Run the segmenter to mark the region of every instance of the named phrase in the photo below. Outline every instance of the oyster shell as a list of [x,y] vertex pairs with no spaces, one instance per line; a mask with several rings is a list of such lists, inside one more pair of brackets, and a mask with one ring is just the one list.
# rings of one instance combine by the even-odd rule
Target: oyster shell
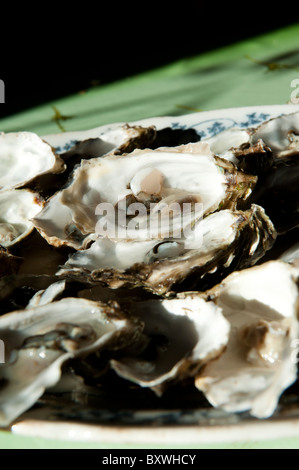
[[299,112],[286,114],[266,121],[257,127],[252,136],[252,143],[254,144],[260,139],[269,147],[270,147],[274,155],[275,161],[298,158],[299,150]]
[[297,380],[297,344],[299,331],[298,314],[298,271],[284,261],[269,261],[258,266],[232,273],[218,286],[205,294],[222,310],[223,315],[230,322],[230,337],[225,352],[218,358],[208,364],[198,375],[195,381],[196,386],[206,397],[213,406],[231,412],[249,411],[252,416],[259,418],[268,418],[273,414],[283,391]]
[[173,288],[185,290],[181,283],[188,277],[188,289],[192,287],[192,281],[200,289],[204,289],[208,278],[215,280],[220,278],[234,269],[251,266],[256,263],[274,243],[276,235],[275,229],[261,207],[253,205],[248,211],[242,211],[222,210],[211,214],[196,223],[188,236],[177,239],[151,240],[142,241],[128,240],[117,241],[106,238],[98,238],[88,249],[79,251],[69,256],[68,260],[57,273],[58,276],[69,278],[88,279],[92,282],[101,281],[112,287],[129,286],[142,286],[160,295],[166,294]]
[[112,345],[122,347],[130,340],[131,336],[136,337],[138,330],[137,321],[124,316],[116,303],[112,305],[75,298],[66,298],[61,300],[37,307],[7,313],[0,318],[0,336],[5,345],[5,363],[0,365],[0,426],[7,426],[21,414],[32,406],[44,392],[46,388],[51,387],[59,381],[62,365],[71,358],[82,356],[94,351],[99,351]]
[[266,144],[261,137],[259,137],[257,130],[253,128],[245,129],[234,127],[223,131],[210,138],[205,138],[204,141],[208,143],[213,153],[233,163],[237,168],[241,169],[250,174],[255,175],[262,176],[267,174],[274,164],[274,155],[269,142]]
[[137,302],[126,307],[144,323],[143,335],[135,342],[135,355],[124,352],[119,360],[113,358],[110,362],[113,369],[120,376],[136,383],[142,387],[149,387],[158,395],[162,394],[166,387],[171,383],[193,377],[196,373],[205,363],[221,354],[228,341],[230,327],[228,322],[223,316],[221,310],[214,303],[205,301],[196,295],[182,299],[151,300],[144,302]]
[[96,129],[79,133],[66,133],[44,137],[44,140],[51,144],[65,165],[65,170],[58,175],[48,174],[42,176],[35,180],[33,189],[39,192],[43,197],[48,198],[65,186],[68,182],[70,175],[76,166],[80,165],[81,159],[86,159],[100,158],[107,154],[121,154],[125,152],[129,152],[133,149],[138,148],[143,148],[152,144],[156,137],[156,128],[153,126],[144,127],[140,126],[131,126],[127,124],[125,125],[118,125],[114,128],[110,128],[104,132]]
[[285,114],[265,121],[261,124],[254,128],[243,129],[234,127],[223,131],[212,137],[206,138],[203,140],[209,144],[212,152],[232,162],[240,168],[253,174],[265,174],[272,166],[298,157],[299,149],[299,112]]
[[46,289],[42,289],[38,290],[30,300],[26,308],[31,308],[40,306],[48,304],[54,301],[65,292],[66,286],[66,281],[64,280],[51,283]]
[[249,202],[261,205],[273,222],[278,233],[282,234],[298,226],[299,222],[298,192],[299,118],[299,112],[282,115],[268,120],[255,128],[243,129],[234,128],[226,130],[213,137],[204,140],[215,154],[234,163],[237,167],[251,174],[258,175],[259,179],[250,197]]
[[[282,260],[255,266],[274,245],[284,206],[273,198],[278,189],[288,207],[287,218],[293,213],[289,229],[298,215],[297,179],[298,131],[298,114],[272,120],[254,129],[231,129],[213,138],[187,144],[174,147],[154,147],[168,138],[169,129],[156,141],[156,128],[114,125],[103,133],[98,129],[75,134],[77,141],[69,133],[41,139],[31,133],[1,134],[3,155],[11,154],[17,159],[25,155],[35,161],[35,155],[52,158],[52,167],[35,168],[21,180],[12,160],[14,180],[0,188],[0,205],[7,195],[35,194],[35,204],[42,203],[42,210],[24,218],[38,230],[11,252],[26,257],[19,274],[20,259],[2,248],[4,272],[0,280],[1,292],[0,338],[5,341],[6,363],[0,365],[0,426],[6,426],[35,403],[43,393],[59,381],[63,364],[66,371],[69,359],[74,359],[81,378],[103,363],[112,366],[105,380],[102,370],[95,372],[94,383],[120,377],[152,390],[159,396],[172,384],[191,380],[213,406],[232,412],[248,411],[259,419],[272,416],[281,394],[296,379],[295,344],[299,334],[297,305],[298,295],[297,251],[283,253]],[[180,210],[186,202],[191,206],[189,217],[182,221]],[[114,214],[103,214],[98,209],[100,204],[112,206]],[[134,208],[141,203],[146,210],[135,218]],[[275,201],[274,210],[268,212],[269,205],[263,194]],[[171,213],[165,224],[158,216]],[[116,232],[104,231],[105,226],[120,229]],[[46,196],[45,205],[37,195]]]
[[[146,211],[150,204],[158,204],[184,203],[201,204],[201,210],[192,212],[193,220],[220,208],[235,208],[238,201],[246,199],[256,183],[256,177],[237,171],[234,165],[213,155],[207,145],[199,142],[172,148],[161,148],[157,150],[137,150],[129,154],[120,156],[109,155],[104,158],[85,160],[75,170],[70,184],[50,198],[41,212],[34,217],[33,222],[38,231],[52,244],[56,246],[67,245],[76,249],[85,248],[90,236],[99,233],[99,205],[108,204],[116,212],[121,204],[126,215],[126,204],[142,203]],[[133,235],[130,231],[126,238],[136,238],[149,239],[148,230],[133,230]],[[149,215],[145,214],[144,223],[147,228]],[[163,232],[157,234],[159,239],[164,237]],[[126,231],[128,223],[132,217],[125,221]]]
[[233,164],[238,165],[239,161],[237,157],[235,156],[234,149],[239,149],[244,146],[251,143],[250,132],[248,129],[243,129],[235,127],[230,128],[220,132],[211,137],[206,137],[201,141],[208,143],[211,151],[216,155],[220,156],[225,159],[232,162]]
[[33,132],[21,132],[15,133],[1,133],[0,136],[0,191],[16,188],[19,188],[32,181],[38,176],[48,173],[59,173],[65,170],[65,165],[63,161],[54,151],[50,145]]
[[41,209],[43,203],[38,194],[26,189],[14,189],[0,192],[0,244],[6,248],[10,248],[24,239],[34,230],[34,226],[31,220]]

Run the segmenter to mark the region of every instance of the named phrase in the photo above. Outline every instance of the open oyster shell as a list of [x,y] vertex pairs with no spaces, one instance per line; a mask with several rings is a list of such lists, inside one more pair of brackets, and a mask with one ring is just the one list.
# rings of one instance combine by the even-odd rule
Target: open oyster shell
[[225,159],[234,163],[236,167],[254,175],[258,175],[258,182],[248,201],[262,206],[274,224],[279,235],[299,226],[298,186],[299,144],[299,112],[282,115],[268,120],[254,128],[243,129],[239,128],[228,129],[210,138],[204,139],[214,153]]
[[287,114],[275,118],[269,119],[257,127],[256,129],[252,134],[252,143],[254,144],[261,139],[266,145],[270,147],[273,153],[275,161],[288,160],[286,159],[298,158],[299,150],[299,112]]
[[[119,206],[127,215],[127,205],[133,210],[137,202],[139,211],[142,204],[145,211],[143,223],[147,229],[129,231],[128,226],[133,214],[125,220],[125,238],[149,240],[152,236],[148,233],[149,219],[148,208],[153,204],[169,204],[176,203],[181,205],[185,203],[198,204],[201,210],[191,210],[191,222],[220,208],[235,208],[238,201],[246,199],[256,183],[256,177],[237,170],[234,165],[213,155],[207,145],[199,142],[172,148],[160,148],[156,150],[136,150],[129,154],[119,156],[109,155],[104,158],[97,158],[82,161],[81,165],[75,169],[70,184],[50,198],[41,212],[34,217],[33,222],[38,231],[54,246],[66,245],[78,249],[84,248],[89,235],[102,234],[100,216],[107,205],[112,209],[114,215],[119,213]],[[155,238],[165,238],[163,227]],[[108,238],[119,238],[115,233],[111,236],[108,229]],[[110,223],[115,229],[115,219]]]
[[49,173],[59,173],[65,170],[65,165],[62,159],[56,154],[51,146],[37,135],[31,132],[24,132],[12,133],[1,133],[0,136],[0,191],[21,187],[31,182],[37,177]]
[[165,388],[171,383],[193,377],[203,364],[221,354],[227,343],[230,327],[228,322],[223,316],[221,310],[215,304],[205,301],[198,296],[193,296],[192,298],[182,299],[150,300],[146,302],[138,302],[127,306],[144,324],[143,334],[135,344],[135,354],[129,354],[125,352],[119,360],[115,359],[111,360],[111,366],[121,377],[134,382],[143,387],[149,387],[158,395],[162,394]]
[[75,357],[83,356],[94,351],[99,351],[112,345],[122,347],[128,343],[131,337],[136,337],[139,327],[137,321],[124,316],[116,303],[110,305],[81,298],[66,298],[61,300],[36,307],[10,312],[0,318],[0,335],[5,345],[5,363],[0,364],[0,426],[7,426],[22,413],[32,406],[44,392],[46,388],[51,387],[59,381],[62,365],[68,360]]
[[273,414],[283,391],[297,380],[297,360],[299,328],[298,315],[298,271],[284,261],[269,261],[258,266],[232,273],[221,284],[205,294],[221,309],[224,316],[230,323],[230,335],[225,352],[199,372],[195,382],[197,388],[202,391],[213,406],[221,408],[229,412],[237,412],[248,411],[257,418],[267,418]]
[[264,174],[270,169],[272,165],[296,158],[298,158],[299,148],[299,112],[285,114],[268,120],[254,128],[243,129],[234,127],[223,131],[212,137],[206,138],[203,140],[208,143],[212,152],[232,162],[239,167],[254,174]]
[[156,137],[156,130],[155,126],[142,127],[137,125],[133,126],[126,124],[124,125],[118,125],[101,132],[99,130],[73,133],[72,132],[49,136],[45,136],[44,140],[50,144],[55,149],[55,153],[61,158],[65,166],[65,170],[58,175],[48,174],[42,176],[34,181],[33,189],[39,192],[43,197],[48,198],[65,186],[69,184],[69,179],[72,172],[76,166],[80,165],[82,159],[89,160],[87,159],[100,158],[107,154],[115,154],[119,155],[125,152],[129,152],[137,148],[143,148],[152,144]]
[[26,189],[14,189],[0,192],[0,244],[6,248],[10,248],[24,239],[34,230],[34,226],[31,220],[42,208],[43,202],[37,193],[31,191]]
[[191,288],[193,282],[196,287],[202,290],[206,287],[207,278],[216,280],[222,278],[226,274],[234,269],[247,267],[256,263],[274,243],[276,235],[275,229],[261,207],[253,205],[248,211],[233,211],[228,209],[215,212],[198,221],[188,236],[177,239],[151,240],[143,241],[127,240],[111,240],[107,238],[98,238],[88,249],[79,251],[69,256],[68,260],[56,275],[67,278],[88,279],[92,282],[97,281],[103,282],[114,288],[127,285],[132,286],[142,286],[162,296],[173,289],[185,290],[180,284],[188,277],[188,287]]

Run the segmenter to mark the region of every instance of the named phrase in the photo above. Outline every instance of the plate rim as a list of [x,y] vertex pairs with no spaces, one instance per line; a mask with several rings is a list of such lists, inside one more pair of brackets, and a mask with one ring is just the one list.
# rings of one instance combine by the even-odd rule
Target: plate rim
[[15,436],[36,437],[50,439],[57,441],[90,442],[129,445],[138,445],[147,444],[163,446],[207,445],[228,444],[247,442],[252,443],[259,441],[269,442],[275,440],[299,438],[299,418],[294,418],[255,420],[247,422],[241,422],[234,424],[200,425],[165,425],[161,426],[147,425],[139,425],[132,426],[90,423],[62,420],[58,422],[49,420],[29,419],[20,420],[13,424],[11,431]]
[[[193,112],[186,114],[176,115],[154,116],[138,120],[109,123],[88,129],[51,133],[40,137],[55,147],[58,143],[71,141],[77,137],[79,139],[97,136],[109,129],[116,129],[125,124],[147,126],[156,124],[159,130],[165,124],[170,123],[174,120],[178,122],[195,121],[202,118],[218,119],[216,117],[232,117],[238,113],[245,113],[262,112],[273,115],[273,116],[281,114],[290,114],[299,110],[299,104],[291,103],[286,104],[281,104],[261,105],[241,107],[222,108],[218,109],[197,112]],[[228,113],[229,116],[224,116]]]

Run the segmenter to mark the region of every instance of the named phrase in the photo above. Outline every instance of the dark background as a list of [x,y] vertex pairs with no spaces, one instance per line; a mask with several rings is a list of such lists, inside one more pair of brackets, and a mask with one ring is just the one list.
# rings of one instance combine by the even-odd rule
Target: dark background
[[[48,101],[72,94],[96,85],[107,83],[167,64],[184,57],[188,57],[281,28],[298,22],[294,14],[294,7],[278,12],[277,5],[259,10],[252,4],[239,4],[238,8],[224,5],[183,2],[171,4],[161,3],[154,3],[95,3],[90,5],[85,3],[73,4],[40,4],[35,8],[24,5],[11,4],[7,10],[2,11],[1,20],[2,28],[1,33],[0,78],[5,82],[5,103],[0,105],[0,117],[4,117]],[[294,43],[298,42],[299,38],[294,38]]]

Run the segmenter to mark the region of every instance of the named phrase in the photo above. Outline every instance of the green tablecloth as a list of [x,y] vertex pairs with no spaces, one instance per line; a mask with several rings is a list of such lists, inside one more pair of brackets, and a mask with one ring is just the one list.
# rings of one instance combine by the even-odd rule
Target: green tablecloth
[[161,68],[110,84],[89,89],[53,102],[47,103],[37,108],[0,120],[0,131],[30,130],[42,135],[59,132],[61,129],[53,118],[55,114],[53,106],[67,119],[59,121],[66,131],[87,129],[114,122],[128,122],[154,116],[173,115],[180,115],[196,111],[256,105],[285,104],[290,100],[291,94],[295,89],[290,86],[294,80],[299,79],[299,24],[198,56],[179,61]]
[[[256,105],[285,104],[290,101],[292,92],[296,97],[295,79],[299,80],[299,24],[201,55],[176,62],[170,65],[106,85],[95,87],[61,99],[0,120],[0,132],[27,130],[43,135],[65,131],[82,130],[114,122],[129,122],[154,116],[173,115],[181,115],[197,111]],[[66,442],[18,436],[0,431],[0,448],[101,448],[126,447],[121,444]],[[197,448],[294,448],[299,447],[299,435],[297,439],[282,439],[278,441],[246,442],[207,446],[198,444]]]

